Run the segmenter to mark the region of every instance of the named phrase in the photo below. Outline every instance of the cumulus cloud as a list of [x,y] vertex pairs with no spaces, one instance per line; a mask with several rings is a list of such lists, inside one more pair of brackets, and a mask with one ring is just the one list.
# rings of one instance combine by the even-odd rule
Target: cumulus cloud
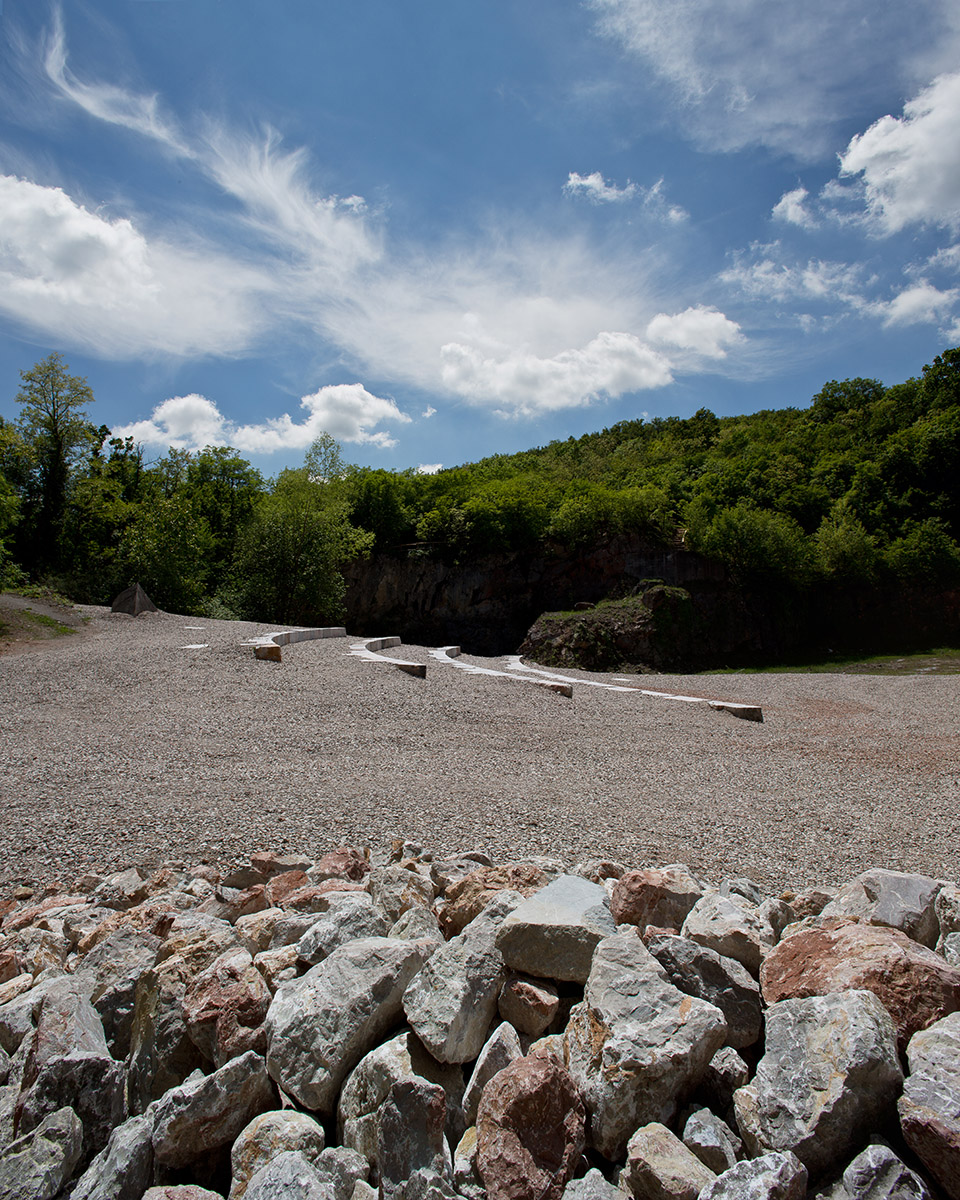
[[408,423],[411,418],[399,410],[394,400],[375,396],[358,383],[326,386],[300,400],[308,415],[298,423],[288,413],[260,424],[236,424],[226,419],[213,401],[197,394],[169,398],[156,407],[150,419],[115,428],[113,434],[120,438],[132,437],[135,441],[146,445],[196,450],[209,446],[228,445],[244,452],[260,454],[305,449],[324,431],[341,441],[390,448],[397,442],[388,432],[373,428],[382,423]]
[[960,224],[960,139],[956,136],[960,120],[960,72],[940,76],[904,105],[902,117],[886,116],[852,139],[841,159],[842,175],[862,177],[868,213],[880,230],[889,234],[915,223],[957,228]]
[[633,335],[621,332],[602,332],[582,348],[563,351],[549,358],[522,351],[515,351],[498,358],[487,356],[473,347],[452,343],[442,346],[441,353],[443,382],[448,388],[473,402],[491,406],[504,415],[526,415],[575,407],[600,397],[617,397],[629,392],[663,386],[672,382],[671,364],[668,359]]
[[960,296],[960,289],[941,290],[926,281],[921,281],[904,289],[889,301],[873,305],[873,310],[881,315],[885,326],[902,326],[918,324],[935,324],[947,321]]
[[771,212],[775,219],[807,229],[816,228],[819,223],[816,217],[811,213],[806,204],[809,194],[806,188],[801,186],[783,194]]
[[0,309],[19,324],[40,329],[60,339],[78,341],[95,351],[122,356],[161,353],[189,356],[211,351],[229,355],[250,347],[263,326],[257,299],[274,288],[267,276],[208,249],[201,252],[148,239],[129,218],[109,219],[80,205],[59,188],[46,187],[11,176],[0,176]]
[[725,358],[729,347],[737,346],[745,340],[738,325],[714,308],[701,306],[687,308],[684,312],[671,315],[659,313],[647,325],[647,336],[653,342],[680,348],[708,358]]
[[419,464],[416,470],[418,474],[432,475],[437,473],[443,469],[443,463],[436,463],[434,464]]
[[875,281],[859,265],[812,259],[802,262],[792,261],[779,242],[751,246],[749,253],[738,255],[733,266],[720,275],[721,281],[756,299],[834,301],[856,307],[863,307],[865,290]]
[[626,201],[636,196],[638,189],[636,184],[629,182],[622,188],[605,180],[600,172],[594,172],[588,175],[582,175],[571,171],[562,190],[570,196],[582,196],[595,203],[614,203]]
[[914,0],[914,4],[878,6],[870,0],[809,0],[803,5],[772,4],[767,0],[587,0],[597,15],[598,28],[672,90],[676,114],[695,138],[712,149],[730,150],[757,143],[811,158],[832,150],[832,139],[842,119],[877,108],[887,90],[904,89],[956,59],[960,34],[950,0]]

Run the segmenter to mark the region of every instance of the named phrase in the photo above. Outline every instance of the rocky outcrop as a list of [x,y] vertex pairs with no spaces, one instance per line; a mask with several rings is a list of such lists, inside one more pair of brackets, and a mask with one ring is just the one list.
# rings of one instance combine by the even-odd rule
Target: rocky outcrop
[[398,842],[393,861],[374,861],[346,846],[313,863],[305,856],[258,854],[225,877],[211,867],[166,866],[0,900],[0,949],[8,978],[0,987],[0,1194],[19,1200],[267,1200],[290,1195],[326,1200],[595,1200],[806,1200],[808,1194],[831,1200],[960,1200],[960,1006],[956,968],[945,959],[960,931],[960,891],[955,884],[877,869],[840,888],[771,898],[747,878],[702,885],[684,868],[587,863],[570,870],[550,859],[496,866],[479,851],[435,861],[420,847]]

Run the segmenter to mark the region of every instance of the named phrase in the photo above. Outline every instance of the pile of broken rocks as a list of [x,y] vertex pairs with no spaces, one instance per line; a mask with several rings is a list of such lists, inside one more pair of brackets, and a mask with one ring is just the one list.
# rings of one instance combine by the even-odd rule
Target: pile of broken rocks
[[482,852],[436,859],[417,845],[398,843],[379,865],[364,851],[343,846],[316,860],[261,852],[230,875],[204,864],[81,877],[71,888],[21,889],[0,903],[0,1195],[7,1200],[451,1200],[751,1200],[960,1198],[960,887],[927,877],[872,869],[843,887],[769,896],[746,878],[706,887],[683,865],[633,870],[606,860],[568,866],[545,857],[496,866]]

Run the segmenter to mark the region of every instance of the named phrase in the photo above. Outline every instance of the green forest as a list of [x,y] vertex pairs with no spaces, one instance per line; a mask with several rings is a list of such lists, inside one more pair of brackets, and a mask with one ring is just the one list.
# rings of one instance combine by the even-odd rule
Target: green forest
[[869,377],[827,382],[806,408],[782,408],[722,419],[703,407],[691,417],[624,421],[600,432],[427,475],[351,466],[328,434],[311,445],[301,466],[267,479],[233,449],[174,450],[155,461],[145,461],[143,448],[95,423],[93,389],[56,353],[21,373],[18,420],[0,422],[0,586],[49,586],[77,601],[104,604],[130,583],[138,580],[161,608],[181,613],[290,623],[331,622],[343,618],[343,564],[360,554],[395,553],[435,556],[453,564],[489,554],[536,549],[566,553],[627,530],[722,561],[738,584],[802,590],[825,580],[864,586],[888,581],[949,588],[960,576],[960,352],[948,349],[915,377],[889,387]]

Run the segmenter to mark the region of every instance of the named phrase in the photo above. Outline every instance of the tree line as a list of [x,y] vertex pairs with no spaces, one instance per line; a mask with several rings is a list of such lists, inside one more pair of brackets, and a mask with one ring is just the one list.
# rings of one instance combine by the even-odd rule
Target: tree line
[[424,555],[455,563],[496,552],[569,552],[622,533],[638,533],[665,546],[682,546],[722,561],[741,584],[801,590],[821,580],[867,586],[890,580],[946,587],[960,578],[960,348],[947,350],[916,377],[887,388],[874,378],[830,381],[805,408],[781,408],[721,419],[704,407],[691,417],[623,421],[603,431],[426,475],[351,466],[328,434],[309,448],[302,465],[267,480],[231,447],[209,447],[196,453],[175,449],[147,464],[142,447],[90,421],[93,392],[55,353],[21,374],[20,418],[0,425],[0,569],[5,587],[28,581],[47,583],[77,600],[105,604],[128,583],[139,580],[162,608],[188,613],[294,623],[334,621],[343,617],[343,563],[367,552]]

